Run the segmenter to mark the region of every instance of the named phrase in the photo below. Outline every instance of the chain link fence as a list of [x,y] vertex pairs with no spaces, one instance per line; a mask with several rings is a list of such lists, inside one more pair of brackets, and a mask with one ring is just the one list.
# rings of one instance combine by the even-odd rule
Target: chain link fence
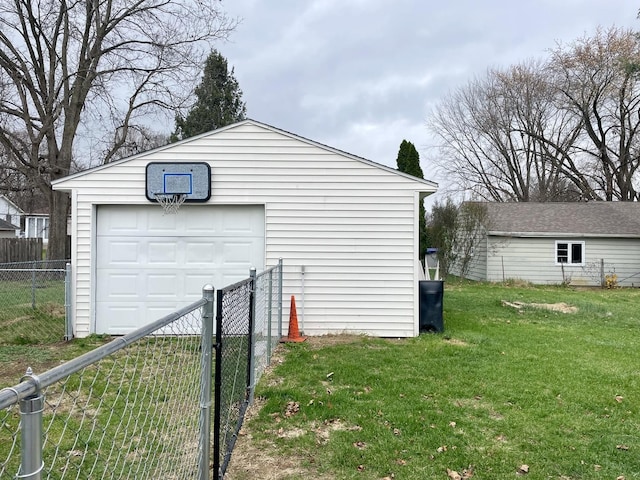
[[203,299],[189,307],[46,372],[39,377],[28,370],[19,385],[0,391],[0,444],[8,446],[7,459],[0,457],[0,478],[47,478],[64,479],[75,478],[195,478],[199,463],[201,419],[200,411],[202,346],[211,341],[203,342],[203,336],[191,333],[203,329],[200,309],[208,303]]
[[0,264],[0,345],[39,345],[55,343],[71,338],[70,295],[69,289],[71,267],[67,260],[59,261],[37,261]]
[[277,265],[257,276],[253,269],[250,278],[217,291],[215,386],[215,410],[219,413],[214,420],[214,472],[218,473],[218,478],[223,478],[229,463],[234,446],[243,421],[246,409],[251,402],[256,380],[269,363],[273,350],[282,337],[282,261]]
[[[28,370],[18,385],[0,391],[0,479],[33,478],[69,479],[118,478],[209,479],[213,469],[215,479],[223,477],[253,389],[251,380],[259,377],[280,337],[271,334],[282,331],[282,265],[281,261],[278,266],[214,293],[213,287],[204,287],[202,300],[39,375]],[[255,353],[261,349],[269,352],[258,360]],[[214,295],[217,303],[214,341]]]

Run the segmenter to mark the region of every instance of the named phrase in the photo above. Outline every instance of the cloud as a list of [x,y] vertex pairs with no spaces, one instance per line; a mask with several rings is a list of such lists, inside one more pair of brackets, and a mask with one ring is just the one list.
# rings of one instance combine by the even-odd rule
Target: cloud
[[219,48],[233,66],[244,95],[250,117],[366,158],[393,166],[401,139],[412,141],[421,153],[423,169],[427,171],[434,140],[426,129],[426,118],[431,108],[451,90],[465,84],[475,76],[482,76],[490,67],[503,67],[533,58],[543,58],[558,40],[566,42],[595,31],[597,25],[639,27],[640,23],[636,18],[638,7],[628,0],[531,0],[518,2],[502,0],[458,0],[451,2],[428,0],[319,0],[303,2],[296,0],[236,0],[224,3],[230,14],[243,17],[243,21],[228,43]]

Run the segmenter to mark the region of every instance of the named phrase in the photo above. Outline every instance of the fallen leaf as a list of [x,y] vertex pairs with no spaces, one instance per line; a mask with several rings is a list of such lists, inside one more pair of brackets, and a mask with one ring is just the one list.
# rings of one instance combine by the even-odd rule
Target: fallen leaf
[[353,443],[353,446],[361,450],[365,449],[366,447],[366,443],[361,441],[358,441]]
[[331,372],[327,374],[326,377],[328,379],[332,379],[332,378],[334,374],[334,372]]
[[517,473],[520,474],[520,475],[529,473],[529,466],[525,464],[523,464],[518,468]]
[[437,450],[438,453],[446,452],[447,450],[447,446],[445,445],[438,447]]
[[620,444],[622,445],[618,445],[615,447],[619,450],[623,450],[625,451],[629,450],[629,447],[626,445]]
[[621,475],[617,477],[616,480],[625,480],[625,476]]
[[299,412],[300,406],[298,402],[291,401],[287,403],[285,410],[285,417],[290,417],[294,415]]
[[394,435],[401,435],[401,431],[397,428],[394,428],[393,431]]
[[467,480],[473,477],[474,468],[471,464],[468,468],[463,470],[462,474],[462,478],[463,480]]
[[596,471],[600,471],[602,467],[600,466],[602,465],[595,464],[594,466],[594,470]]
[[452,421],[450,423],[449,421],[449,426],[452,427],[456,427],[456,422]]
[[402,465],[403,466],[407,464],[406,460],[402,459],[397,459],[396,462],[398,465]]
[[361,464],[362,465],[358,465],[357,469],[360,473],[361,472],[365,470],[365,466]]
[[624,397],[619,395],[616,395],[615,398],[616,402],[621,403],[623,401]]
[[456,471],[448,469],[447,470],[447,476],[448,476],[450,480],[462,480],[462,476]]

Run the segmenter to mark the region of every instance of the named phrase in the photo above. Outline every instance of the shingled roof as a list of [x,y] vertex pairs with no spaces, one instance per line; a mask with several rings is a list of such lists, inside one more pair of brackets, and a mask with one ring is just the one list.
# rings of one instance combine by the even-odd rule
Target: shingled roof
[[640,237],[640,203],[636,202],[597,202],[551,203],[536,203],[532,202],[510,203],[500,203],[482,202],[487,207],[488,219],[487,227],[489,234],[500,235],[529,236],[549,236],[553,235],[576,236]]
[[0,219],[0,231],[7,231],[16,230],[20,228],[4,220]]

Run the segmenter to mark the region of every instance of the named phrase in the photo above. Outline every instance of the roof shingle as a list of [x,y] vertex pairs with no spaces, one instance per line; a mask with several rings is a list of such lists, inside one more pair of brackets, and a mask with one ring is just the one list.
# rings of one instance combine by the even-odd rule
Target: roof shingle
[[640,237],[640,202],[597,202],[536,203],[532,202],[510,203],[502,203],[482,202],[487,208],[489,233],[520,234],[540,234],[544,235],[557,234],[567,235],[572,234],[591,236]]

